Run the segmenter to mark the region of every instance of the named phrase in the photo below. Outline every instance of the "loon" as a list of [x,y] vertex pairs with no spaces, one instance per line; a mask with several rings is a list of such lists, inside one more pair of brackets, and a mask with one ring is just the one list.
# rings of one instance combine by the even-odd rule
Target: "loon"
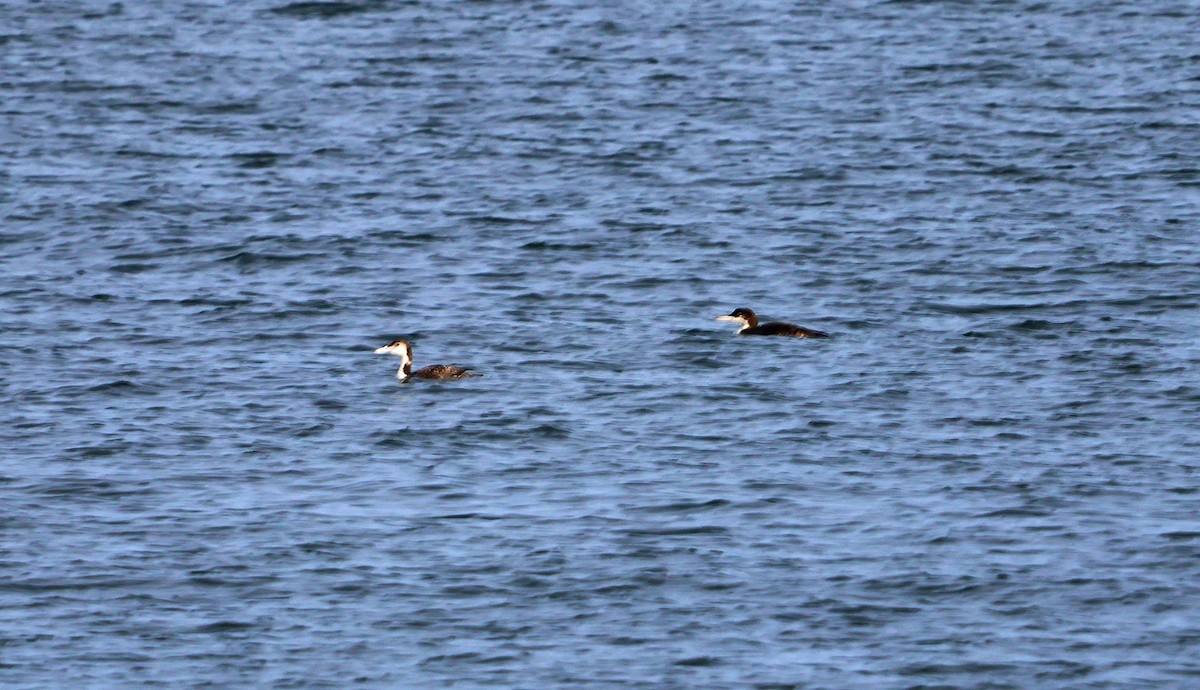
[[741,324],[741,328],[736,333],[740,335],[786,336],[804,338],[826,338],[830,337],[828,333],[788,323],[778,322],[769,322],[760,325],[756,315],[750,308],[737,308],[728,315],[718,316],[715,320],[722,321],[729,321]]
[[468,368],[442,364],[430,365],[412,372],[412,349],[410,344],[403,340],[396,340],[388,345],[375,349],[374,354],[393,354],[401,357],[401,366],[397,373],[397,377],[402,383],[410,377],[441,380],[456,379],[475,376],[482,376],[482,374],[470,373]]

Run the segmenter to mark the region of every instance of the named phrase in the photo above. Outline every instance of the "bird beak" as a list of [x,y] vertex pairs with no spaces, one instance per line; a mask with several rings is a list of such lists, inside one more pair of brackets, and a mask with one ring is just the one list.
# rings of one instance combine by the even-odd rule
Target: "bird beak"
[[384,346],[376,349],[374,351],[375,354],[387,354],[391,352],[390,346]]
[[720,321],[738,322],[739,323],[743,321],[741,318],[730,315],[717,316],[715,320]]

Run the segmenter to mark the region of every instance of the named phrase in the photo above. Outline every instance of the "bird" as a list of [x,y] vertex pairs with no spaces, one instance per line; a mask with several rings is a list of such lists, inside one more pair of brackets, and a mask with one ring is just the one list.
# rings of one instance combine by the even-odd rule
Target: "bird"
[[771,322],[760,324],[754,311],[748,308],[737,308],[727,315],[717,316],[716,321],[729,321],[742,324],[736,334],[744,335],[785,336],[803,338],[826,338],[830,337],[828,333],[784,322]]
[[472,373],[469,368],[443,364],[430,365],[412,372],[412,347],[406,340],[396,340],[388,345],[375,349],[374,354],[392,354],[401,357],[401,366],[397,373],[397,377],[402,383],[411,377],[426,379],[445,380],[482,376],[478,373]]

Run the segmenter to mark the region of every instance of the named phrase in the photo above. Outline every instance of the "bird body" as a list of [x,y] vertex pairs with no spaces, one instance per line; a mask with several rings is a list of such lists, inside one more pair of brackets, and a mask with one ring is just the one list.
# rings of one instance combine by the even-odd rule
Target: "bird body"
[[716,320],[723,321],[729,321],[742,324],[736,334],[744,335],[784,336],[802,338],[826,338],[830,337],[828,333],[784,322],[769,322],[760,324],[755,313],[750,308],[737,308],[728,315],[719,316]]
[[483,375],[471,372],[469,368],[443,364],[431,365],[412,371],[412,349],[410,344],[403,340],[396,340],[388,345],[375,349],[374,354],[392,354],[401,357],[401,365],[397,373],[397,378],[403,382],[410,378],[417,378],[439,380],[449,380]]

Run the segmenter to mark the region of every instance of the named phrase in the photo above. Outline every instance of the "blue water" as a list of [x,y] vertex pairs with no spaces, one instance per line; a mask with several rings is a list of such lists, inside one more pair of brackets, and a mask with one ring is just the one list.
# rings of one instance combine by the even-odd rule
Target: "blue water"
[[[1200,380],[1200,13],[1192,2],[478,2],[157,2],[12,2],[0,9],[0,679],[5,687],[524,688],[1193,688],[1200,685]],[[831,340],[740,338],[713,317],[739,307],[833,333]],[[440,362],[477,367],[483,379],[398,384],[395,359],[371,351],[401,336],[413,342],[417,367]]]

